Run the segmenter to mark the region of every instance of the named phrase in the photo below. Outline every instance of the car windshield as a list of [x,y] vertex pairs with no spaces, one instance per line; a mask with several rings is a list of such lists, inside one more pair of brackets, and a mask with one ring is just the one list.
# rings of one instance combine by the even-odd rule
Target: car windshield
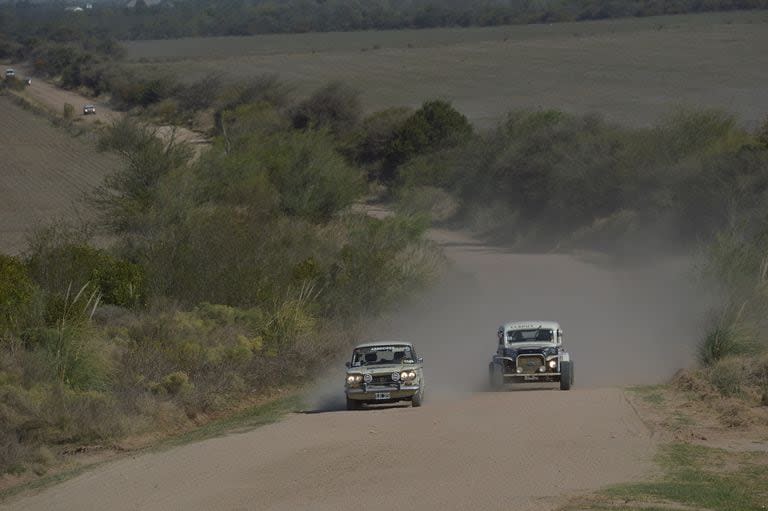
[[527,329],[523,330],[509,330],[507,333],[507,339],[509,343],[522,342],[552,342],[554,337],[554,331],[551,329]]
[[357,348],[353,351],[352,362],[352,367],[363,366],[410,363],[414,363],[417,358],[411,347],[406,345],[382,345],[376,346]]

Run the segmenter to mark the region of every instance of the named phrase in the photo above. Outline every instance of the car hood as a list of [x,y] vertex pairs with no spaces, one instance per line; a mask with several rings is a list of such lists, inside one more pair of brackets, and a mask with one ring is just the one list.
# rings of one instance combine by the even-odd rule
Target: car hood
[[526,343],[512,343],[506,348],[512,350],[533,349],[556,348],[559,346],[557,344],[548,342],[528,342]]
[[347,374],[390,374],[395,371],[412,370],[420,369],[420,364],[388,364],[386,365],[352,367],[347,369]]

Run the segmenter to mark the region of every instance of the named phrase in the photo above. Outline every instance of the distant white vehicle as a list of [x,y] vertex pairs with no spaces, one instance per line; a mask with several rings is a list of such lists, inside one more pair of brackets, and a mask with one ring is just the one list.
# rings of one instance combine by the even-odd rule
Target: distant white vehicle
[[5,71],[5,77],[7,78],[11,78],[15,77],[15,70],[12,68],[7,68]]
[[491,388],[500,389],[507,383],[559,382],[560,390],[569,390],[573,383],[573,363],[568,352],[563,348],[563,333],[558,323],[549,321],[524,321],[520,322],[509,322],[498,328],[497,335],[498,345],[489,367],[489,375]]
[[83,115],[94,115],[96,114],[96,110],[95,105],[90,104],[86,104],[83,108]]

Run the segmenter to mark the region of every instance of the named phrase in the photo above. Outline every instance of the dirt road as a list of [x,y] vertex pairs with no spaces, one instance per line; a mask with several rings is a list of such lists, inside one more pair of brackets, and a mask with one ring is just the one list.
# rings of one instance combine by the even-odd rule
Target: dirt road
[[[74,108],[75,117],[78,122],[110,124],[122,118],[124,114],[111,108],[108,104],[91,99],[75,92],[62,89],[41,79],[33,79],[31,86],[25,88],[19,95],[42,107],[47,109],[58,115],[62,115],[65,104],[71,104]],[[210,143],[203,135],[183,127],[155,126],[160,136],[166,138],[173,134],[176,140],[183,141],[190,144],[197,149]],[[84,104],[93,104],[96,108],[96,114],[85,116],[81,114]],[[18,71],[24,75],[30,75],[29,69],[22,67]]]
[[[371,337],[400,336],[415,340],[427,367],[427,401],[422,408],[392,408],[349,412],[339,410],[342,383],[341,368],[331,373],[329,386],[317,390],[311,409],[259,429],[117,461],[33,496],[21,497],[0,507],[5,510],[202,510],[490,509],[551,510],[568,495],[642,477],[653,470],[654,441],[616,385],[656,379],[682,362],[695,333],[686,318],[695,303],[675,261],[631,272],[601,269],[564,255],[520,255],[482,246],[456,233],[435,233],[454,264],[446,279],[420,303],[410,305],[390,320],[375,327]],[[481,392],[497,326],[502,320],[534,317],[560,320],[576,364],[576,388],[569,392],[542,388],[512,392]]]

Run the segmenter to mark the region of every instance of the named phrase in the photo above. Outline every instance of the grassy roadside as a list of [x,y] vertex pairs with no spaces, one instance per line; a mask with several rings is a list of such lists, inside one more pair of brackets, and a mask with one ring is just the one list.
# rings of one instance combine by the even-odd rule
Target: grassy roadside
[[560,511],[615,510],[619,509],[636,511],[687,510],[757,511],[767,509],[766,502],[768,495],[768,454],[753,452],[735,452],[699,445],[675,442],[663,445],[655,458],[662,472],[654,481],[625,484],[609,488],[595,495],[580,498],[563,507]]
[[15,484],[0,491],[0,503],[23,493],[30,493],[50,487],[78,476],[83,473],[128,456],[134,456],[150,452],[165,450],[233,433],[243,433],[259,427],[277,422],[288,414],[301,410],[304,405],[302,390],[292,389],[266,399],[262,399],[229,414],[223,414],[199,426],[179,432],[171,432],[159,438],[135,440],[136,446],[128,448],[123,446],[105,450],[99,454],[83,460],[73,460],[58,467],[53,467],[48,475]]
[[655,458],[658,468],[657,474],[649,480],[612,486],[594,494],[573,498],[558,511],[621,510],[633,511],[705,510],[718,511],[755,511],[768,509],[768,452],[766,431],[758,427],[718,427],[708,419],[716,414],[709,403],[686,401],[687,397],[668,385],[631,387],[626,394],[643,420],[663,442]]

